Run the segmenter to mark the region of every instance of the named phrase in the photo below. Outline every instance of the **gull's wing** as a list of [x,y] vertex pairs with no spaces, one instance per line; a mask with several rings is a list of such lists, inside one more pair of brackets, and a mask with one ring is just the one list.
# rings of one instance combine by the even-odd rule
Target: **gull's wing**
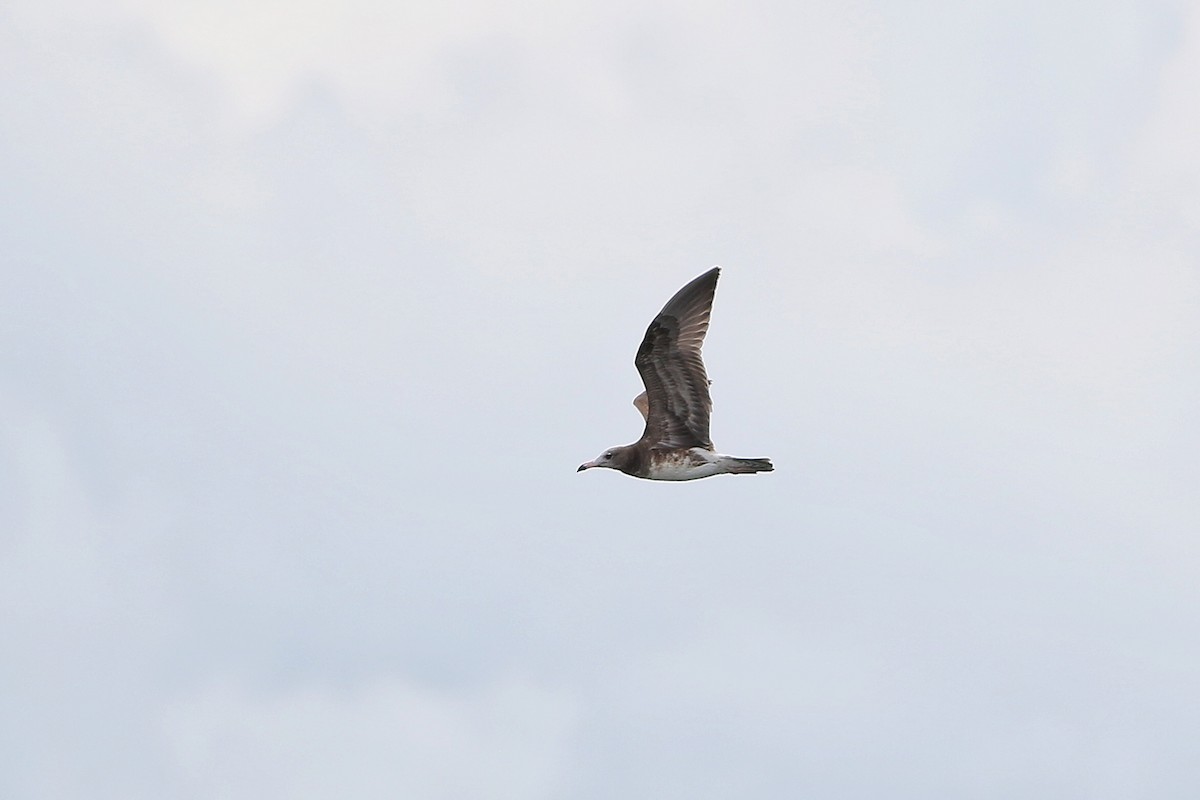
[[642,441],[652,447],[671,448],[699,446],[712,449],[709,431],[711,404],[709,385],[701,355],[701,348],[708,327],[711,308],[720,267],[715,267],[684,286],[667,304],[649,326],[635,359],[635,364],[645,385],[648,408]]
[[633,404],[635,407],[641,414],[646,421],[649,417],[649,403],[647,393],[644,391],[633,399]]

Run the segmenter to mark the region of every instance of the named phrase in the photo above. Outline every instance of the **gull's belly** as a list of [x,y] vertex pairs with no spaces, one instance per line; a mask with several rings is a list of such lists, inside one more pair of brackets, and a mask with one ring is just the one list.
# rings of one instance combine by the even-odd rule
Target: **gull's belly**
[[691,448],[690,450],[661,454],[654,458],[646,476],[651,480],[674,481],[684,481],[702,478],[722,473],[723,469],[716,458],[716,454],[700,448]]

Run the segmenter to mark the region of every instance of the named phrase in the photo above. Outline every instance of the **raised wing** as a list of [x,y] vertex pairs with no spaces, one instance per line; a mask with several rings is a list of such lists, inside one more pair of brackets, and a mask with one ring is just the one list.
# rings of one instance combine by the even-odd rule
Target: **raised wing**
[[647,394],[644,390],[641,394],[634,398],[633,403],[635,407],[642,415],[644,420],[648,420],[649,416],[649,404]]
[[673,448],[698,446],[711,449],[709,426],[712,407],[707,376],[701,355],[701,348],[708,327],[711,308],[720,267],[714,267],[685,286],[665,305],[649,326],[635,359],[635,364],[645,385],[648,408],[642,441],[652,447]]

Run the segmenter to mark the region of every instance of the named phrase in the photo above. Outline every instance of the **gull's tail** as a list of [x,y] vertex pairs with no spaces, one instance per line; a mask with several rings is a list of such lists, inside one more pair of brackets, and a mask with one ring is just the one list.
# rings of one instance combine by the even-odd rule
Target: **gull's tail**
[[770,460],[766,458],[738,458],[730,456],[722,456],[720,462],[726,473],[737,474],[748,474],[773,471],[773,466]]

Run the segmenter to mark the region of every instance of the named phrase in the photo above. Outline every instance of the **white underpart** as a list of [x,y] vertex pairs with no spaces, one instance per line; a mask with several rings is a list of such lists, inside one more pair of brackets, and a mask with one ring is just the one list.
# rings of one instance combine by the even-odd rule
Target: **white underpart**
[[696,447],[660,463],[650,470],[649,477],[654,480],[673,481],[686,481],[728,472],[722,461],[729,457]]

